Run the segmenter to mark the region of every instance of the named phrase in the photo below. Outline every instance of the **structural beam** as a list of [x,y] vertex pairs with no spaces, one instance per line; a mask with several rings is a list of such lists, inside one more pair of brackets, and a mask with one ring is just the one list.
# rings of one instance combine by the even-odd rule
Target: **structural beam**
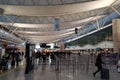
[[120,14],[120,12],[112,6],[111,7],[119,16]]

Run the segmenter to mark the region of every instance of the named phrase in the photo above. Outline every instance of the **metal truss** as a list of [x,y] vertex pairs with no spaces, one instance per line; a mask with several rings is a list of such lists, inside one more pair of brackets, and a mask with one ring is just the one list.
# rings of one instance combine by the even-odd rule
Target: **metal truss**
[[[17,33],[17,29],[19,31],[32,31],[41,32],[46,31],[44,32],[50,31],[54,31],[54,28],[51,28],[51,26],[46,28],[42,27],[43,28],[18,28],[14,26],[14,23],[20,23],[27,24],[25,23],[32,24],[54,24],[54,22],[55,18],[59,18],[60,22],[62,23],[76,21],[84,19],[91,17],[96,17],[95,21],[94,19],[93,21],[92,19],[87,22],[80,24],[76,24],[73,26],[74,25],[62,27],[62,29],[66,29],[78,27],[82,25],[84,27],[80,28],[79,27],[79,32],[78,36],[74,35],[70,37],[71,36],[64,37],[67,38],[61,41],[64,41],[68,39],[72,39],[82,35],[84,35],[90,32],[90,30],[88,30],[87,32],[83,32],[91,27],[88,25],[93,25],[95,23],[97,23],[97,25],[94,25],[95,29],[96,30],[98,30],[104,27],[105,22],[101,24],[98,23],[99,19],[97,19],[97,16],[105,15],[109,15],[110,13],[114,11],[118,13],[119,14],[120,14],[116,9],[117,6],[111,5],[109,9],[109,7],[107,8],[103,8],[89,11],[83,12],[72,14],[67,14],[56,16],[28,16],[12,15],[4,15],[0,16],[0,21],[3,22],[10,22],[13,24],[6,27],[8,28],[10,33],[12,34],[14,33],[18,34],[22,38],[27,39],[27,38],[22,36]],[[72,4],[88,1],[94,1],[92,0],[81,0],[83,1],[79,0],[0,0],[0,4],[15,5],[26,5],[24,6],[31,5],[33,6],[38,5],[47,5],[45,6],[52,5],[57,5]],[[111,9],[112,7],[112,11]]]
[[[89,26],[90,27],[88,22],[86,25],[87,26],[83,28],[81,32],[79,32],[79,33],[76,38],[76,35],[71,36],[63,40],[66,42],[67,40],[69,42],[70,41],[71,43],[71,39],[73,41],[79,38],[81,38],[81,36],[85,36],[87,34],[91,33],[95,31],[98,31],[105,28],[106,26],[105,25],[107,21],[104,21],[100,24],[98,19],[94,20],[96,21],[89,22],[95,27],[93,30],[89,30]],[[120,8],[118,7],[119,5],[114,5],[114,4],[117,0],[114,2],[113,1],[113,5],[112,3],[108,8],[104,9],[101,13],[105,13],[104,12],[109,9],[109,10],[112,10],[110,12],[112,13],[114,11],[118,14],[120,15],[120,12],[118,10],[116,10]],[[98,13],[96,16],[99,15]],[[115,7],[116,7],[118,8],[116,9]],[[107,15],[108,16],[111,14]],[[106,17],[109,18],[111,17]],[[111,8],[112,8],[113,9],[111,9]],[[102,20],[102,19],[101,18],[101,20]],[[103,18],[103,20],[104,20],[104,19]],[[95,23],[96,23],[96,24],[95,25]]]
[[[120,12],[116,9],[116,7],[112,6],[111,7],[117,14],[120,15]],[[120,5],[119,8],[120,8]],[[118,7],[118,6],[117,6]]]
[[[86,12],[79,13],[66,15],[56,16],[50,16],[44,17],[46,16],[38,17],[24,16],[10,15],[8,15],[0,16],[1,17],[0,20],[2,22],[9,22],[13,24],[6,27],[8,28],[10,33],[13,33],[17,31],[15,30],[21,30],[26,31],[24,30],[29,31],[39,31],[37,32],[42,31],[54,31],[54,28],[50,28],[54,26],[52,26],[45,28],[36,28],[32,29],[22,28],[17,28],[13,26],[15,22],[16,23],[21,23],[36,24],[52,24],[50,23],[54,24],[54,20],[56,17],[59,18],[61,23],[76,21],[84,19],[89,17],[93,17],[97,15],[97,13],[100,13],[104,8],[100,9],[98,9]],[[73,26],[74,25],[69,26],[61,27],[61,30],[72,28],[76,27],[81,25],[84,24],[85,27],[85,23],[84,23],[80,24],[77,24]],[[101,14],[99,15],[106,15],[112,12],[111,11],[109,8],[108,10],[107,10]],[[93,21],[92,19],[91,21]]]
[[110,26],[112,26],[112,24],[109,24],[101,28],[93,30],[84,34],[77,36],[79,37],[72,38],[67,40],[66,43],[68,43],[72,41],[76,40],[80,38],[82,38],[86,36],[90,35],[94,33],[104,29]]
[[[59,19],[61,23],[64,22],[68,22],[75,21],[87,18],[96,16],[97,14],[101,12],[104,8],[100,9],[99,9],[83,12],[74,14],[70,14],[57,16],[42,16],[40,17],[36,16],[38,17],[32,16],[25,16],[11,15],[5,15],[10,18],[9,19],[4,17],[5,16],[0,16],[0,21],[9,22],[15,21],[13,22],[18,23],[24,23],[39,24],[50,24],[50,23],[54,24],[54,22],[55,18],[59,18]],[[111,11],[110,9],[107,10],[103,13],[99,15],[106,15],[112,12]]]

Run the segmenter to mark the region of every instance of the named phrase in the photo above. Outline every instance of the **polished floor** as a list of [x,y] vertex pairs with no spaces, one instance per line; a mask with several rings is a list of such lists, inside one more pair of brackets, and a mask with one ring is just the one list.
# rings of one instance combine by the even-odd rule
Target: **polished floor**
[[[98,73],[95,78],[92,73],[96,70],[96,68],[93,63],[92,65],[91,61],[90,57],[89,57],[85,55],[81,56],[73,55],[71,57],[63,58],[59,59],[59,61],[57,61],[54,63],[48,63],[50,62],[42,63],[38,64],[40,65],[35,65],[34,71],[33,69],[29,74],[24,74],[25,68],[24,66],[17,68],[8,72],[0,77],[0,80],[102,80],[99,73]],[[105,67],[109,68],[110,72],[110,80],[119,80],[120,78],[120,73],[117,72],[116,67],[115,65],[109,65],[105,66]]]

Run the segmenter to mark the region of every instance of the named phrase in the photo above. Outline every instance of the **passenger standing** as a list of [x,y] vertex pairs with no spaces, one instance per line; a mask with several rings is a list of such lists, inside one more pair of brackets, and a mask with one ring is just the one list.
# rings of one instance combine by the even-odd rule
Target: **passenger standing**
[[15,66],[15,58],[13,56],[12,58],[11,65],[13,69]]
[[42,57],[43,58],[43,62],[46,62],[46,54],[47,53],[43,52]]
[[96,70],[93,74],[95,78],[96,73],[100,72],[102,69],[102,62],[103,64],[102,60],[101,56],[102,57],[101,53],[99,53],[96,59],[95,67],[96,66],[98,68],[97,71]]
[[19,63],[19,54],[20,53],[16,52],[16,58],[15,56],[16,60],[16,67],[18,67]]

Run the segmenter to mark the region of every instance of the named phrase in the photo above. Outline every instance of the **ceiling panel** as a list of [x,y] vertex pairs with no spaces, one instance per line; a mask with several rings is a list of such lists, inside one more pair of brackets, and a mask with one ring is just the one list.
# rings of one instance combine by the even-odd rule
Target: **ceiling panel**
[[45,5],[43,6],[52,5],[60,5],[69,4],[80,3],[85,2],[94,1],[96,0],[0,0],[0,3],[3,4],[16,5],[32,5],[30,6],[37,5]]
[[[0,5],[0,8],[3,8],[5,10],[4,14],[11,14],[16,15],[31,16],[53,16],[57,15],[56,16],[58,15],[71,14],[82,12],[92,10],[106,7],[111,5],[115,0],[109,0],[111,1],[107,0],[99,0],[97,1],[92,2],[80,3],[71,5],[67,5],[51,6],[21,6],[5,5]],[[45,0],[41,0],[43,1]],[[84,5],[84,9],[83,7]]]

